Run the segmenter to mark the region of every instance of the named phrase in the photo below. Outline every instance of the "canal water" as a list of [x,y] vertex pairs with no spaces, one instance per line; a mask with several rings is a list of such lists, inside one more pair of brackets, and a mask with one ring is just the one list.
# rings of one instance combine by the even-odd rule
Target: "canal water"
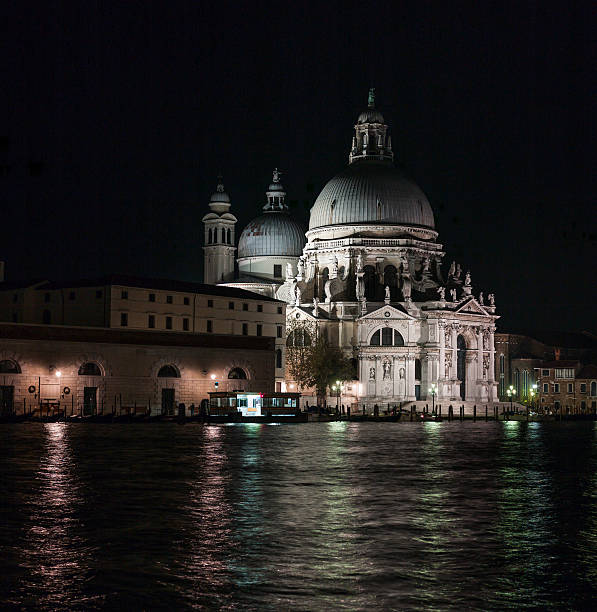
[[0,426],[0,598],[3,609],[292,609],[299,610],[592,608],[597,590],[597,429],[594,423],[342,423],[216,426],[163,424],[29,424]]

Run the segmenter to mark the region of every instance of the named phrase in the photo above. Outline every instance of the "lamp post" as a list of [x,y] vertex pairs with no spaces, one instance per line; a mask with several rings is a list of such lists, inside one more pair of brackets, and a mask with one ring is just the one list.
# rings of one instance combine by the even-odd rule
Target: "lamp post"
[[437,387],[435,383],[432,383],[428,391],[431,394],[432,398],[432,414],[435,414],[434,402],[437,391]]
[[507,390],[507,394],[510,400],[510,413],[512,413],[513,409],[513,397],[516,393],[516,389],[511,384]]
[[335,391],[337,396],[337,400],[336,413],[339,413],[339,403],[342,387],[341,381],[337,380],[335,384],[332,387],[333,391]]
[[534,411],[535,411],[535,404],[534,404],[537,386],[536,384],[533,384],[529,392],[531,400],[531,405]]

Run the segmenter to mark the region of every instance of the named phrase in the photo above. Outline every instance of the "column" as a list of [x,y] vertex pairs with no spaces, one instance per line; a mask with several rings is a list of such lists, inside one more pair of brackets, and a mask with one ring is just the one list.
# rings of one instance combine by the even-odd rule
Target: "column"
[[406,399],[414,401],[415,399],[415,355],[411,354],[408,354],[406,360],[407,367],[406,368]]
[[484,378],[483,373],[483,328],[479,326],[476,330],[477,344],[477,374],[476,379],[481,380]]

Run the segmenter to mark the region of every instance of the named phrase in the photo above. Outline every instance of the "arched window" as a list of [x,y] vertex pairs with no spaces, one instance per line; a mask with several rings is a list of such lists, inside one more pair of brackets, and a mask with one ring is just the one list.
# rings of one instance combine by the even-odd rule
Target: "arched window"
[[97,364],[93,362],[86,362],[79,367],[78,375],[83,376],[102,376],[101,370]]
[[247,379],[247,376],[245,371],[241,368],[237,367],[229,371],[228,375],[228,379],[243,379],[243,380]]
[[370,340],[370,346],[404,346],[404,341],[402,335],[397,330],[387,327],[376,331],[372,336]]
[[178,370],[175,366],[168,364],[170,365],[165,365],[161,367],[158,373],[157,377],[174,378],[179,378],[180,376]]
[[210,227],[208,230],[208,244],[211,244],[212,242],[212,230]]
[[597,382],[593,381],[590,386],[590,395],[593,397],[597,396]]
[[282,368],[282,353],[281,349],[277,349],[276,352],[276,368]]
[[227,242],[228,244],[232,244],[231,239],[231,231],[229,228],[227,231]]
[[516,395],[520,395],[520,372],[517,368],[514,373],[514,381],[515,393]]
[[372,266],[364,266],[364,281],[365,297],[369,300],[374,300],[376,292],[376,277],[375,268]]
[[21,370],[19,364],[12,360],[2,360],[0,363],[0,374],[20,374]]
[[457,376],[460,381],[460,399],[465,400],[466,398],[466,342],[463,336],[460,334],[457,338]]
[[43,311],[42,318],[43,324],[51,324],[51,312],[47,309]]
[[311,346],[311,338],[307,330],[299,328],[290,332],[287,338],[286,345],[290,347],[296,347]]
[[415,379],[420,381],[422,377],[422,364],[420,359],[415,359]]
[[523,397],[527,397],[529,388],[529,374],[528,370],[524,369],[522,373],[522,392],[521,396]]
[[502,354],[500,354],[499,359],[499,395],[502,399],[505,394],[505,356]]

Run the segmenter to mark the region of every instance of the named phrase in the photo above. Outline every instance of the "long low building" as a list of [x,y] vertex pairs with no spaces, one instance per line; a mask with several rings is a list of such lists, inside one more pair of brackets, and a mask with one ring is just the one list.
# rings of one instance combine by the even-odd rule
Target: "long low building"
[[197,410],[208,401],[210,391],[219,390],[226,391],[241,390],[273,393],[275,384],[275,339],[271,337],[250,337],[231,335],[186,333],[62,326],[0,323],[0,411],[3,415],[27,413],[53,409],[58,405],[69,414],[89,414],[128,411],[177,414],[179,404],[183,402],[189,415],[191,403]]

